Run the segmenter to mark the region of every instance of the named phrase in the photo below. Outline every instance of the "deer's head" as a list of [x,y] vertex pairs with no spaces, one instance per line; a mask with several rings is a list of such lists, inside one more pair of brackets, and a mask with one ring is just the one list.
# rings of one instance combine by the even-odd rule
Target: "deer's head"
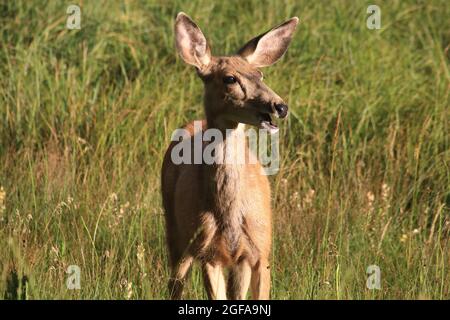
[[212,57],[210,48],[201,30],[187,15],[181,12],[177,16],[175,24],[176,47],[180,55],[185,62],[196,67],[198,74],[205,84],[205,108],[208,126],[223,129],[234,128],[240,123],[252,125],[267,129],[272,133],[277,132],[278,128],[272,121],[272,117],[285,118],[288,113],[288,107],[284,101],[263,82],[263,75],[259,68],[271,65],[281,58],[286,51],[290,43],[298,22],[298,17],[292,18],[280,25],[252,39],[239,50],[235,55]]

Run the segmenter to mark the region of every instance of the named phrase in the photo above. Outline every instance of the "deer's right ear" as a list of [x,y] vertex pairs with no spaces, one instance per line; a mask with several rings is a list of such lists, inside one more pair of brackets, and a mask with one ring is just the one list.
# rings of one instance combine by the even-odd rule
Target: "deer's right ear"
[[238,54],[256,67],[263,67],[271,65],[281,58],[287,50],[292,38],[294,32],[299,21],[298,17],[293,17],[282,24],[255,38],[251,40],[238,51]]
[[200,29],[192,20],[189,16],[182,12],[179,12],[176,18],[175,25],[175,36],[177,51],[185,62],[196,67],[201,71],[208,66],[211,60],[211,53],[205,37]]

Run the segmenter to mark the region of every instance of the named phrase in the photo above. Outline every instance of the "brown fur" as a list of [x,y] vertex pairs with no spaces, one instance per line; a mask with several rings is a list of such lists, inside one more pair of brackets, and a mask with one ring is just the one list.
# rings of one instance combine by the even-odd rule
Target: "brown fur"
[[[200,260],[202,264],[209,263],[213,265],[218,264],[222,267],[230,267],[245,260],[253,270],[263,267],[268,269],[271,244],[271,225],[270,188],[267,176],[261,174],[262,169],[259,163],[255,164],[233,165],[226,164],[210,165],[174,165],[169,156],[175,143],[172,143],[165,155],[162,173],[162,186],[164,206],[166,211],[168,244],[169,245],[171,265],[175,270],[181,259],[191,257]],[[185,127],[193,135],[193,123]]]
[[[167,237],[172,274],[169,286],[171,297],[176,299],[181,297],[184,281],[193,260],[201,261],[207,291],[209,298],[223,298],[241,299],[246,298],[247,287],[251,284],[253,299],[268,299],[270,288],[269,258],[271,247],[271,220],[270,187],[267,177],[262,174],[262,168],[257,160],[243,164],[185,164],[175,165],[171,160],[171,152],[177,142],[171,142],[164,158],[161,177],[163,201],[165,211]],[[209,128],[219,129],[225,138],[219,148],[225,153],[227,144],[235,142],[244,129],[244,124],[259,125],[261,113],[275,113],[274,105],[283,103],[282,99],[262,82],[262,73],[242,56],[220,57],[212,57],[203,35],[196,25],[185,14],[179,14],[176,23],[177,47],[183,59],[187,62],[196,66],[199,74],[205,85],[205,109],[207,121],[203,121],[201,132],[194,132],[193,122],[184,128],[190,133],[185,139],[193,140],[194,136]],[[275,62],[288,47],[284,42],[285,47],[278,49],[273,56],[267,55],[264,61]],[[224,85],[223,78],[230,74],[236,77],[237,83],[230,85]],[[228,284],[224,280],[223,268],[230,268]],[[286,25],[294,31],[297,20],[290,19]],[[254,157],[246,147],[246,157]],[[251,48],[244,50],[248,56],[252,53]],[[231,129],[231,134],[225,135],[226,129]],[[255,47],[255,40],[251,40],[250,45]],[[276,32],[288,32],[275,28]]]

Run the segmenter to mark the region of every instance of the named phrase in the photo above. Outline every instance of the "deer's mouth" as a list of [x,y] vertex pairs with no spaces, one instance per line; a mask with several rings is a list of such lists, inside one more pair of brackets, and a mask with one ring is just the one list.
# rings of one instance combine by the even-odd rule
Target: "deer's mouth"
[[279,129],[277,125],[273,123],[271,116],[267,113],[261,113],[260,116],[260,128],[268,130],[270,134],[274,134],[274,133],[278,132]]

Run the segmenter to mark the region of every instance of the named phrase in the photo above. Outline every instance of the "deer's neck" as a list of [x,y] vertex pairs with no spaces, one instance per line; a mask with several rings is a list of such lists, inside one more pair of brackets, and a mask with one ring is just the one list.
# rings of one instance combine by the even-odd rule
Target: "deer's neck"
[[219,129],[222,133],[223,140],[217,144],[215,148],[215,159],[214,164],[205,166],[206,188],[205,190],[207,195],[211,200],[216,212],[222,215],[233,216],[239,217],[242,204],[242,184],[245,173],[245,165],[242,156],[245,155],[247,146],[245,140],[245,132],[244,134],[245,125],[239,123],[236,128],[225,130]]

